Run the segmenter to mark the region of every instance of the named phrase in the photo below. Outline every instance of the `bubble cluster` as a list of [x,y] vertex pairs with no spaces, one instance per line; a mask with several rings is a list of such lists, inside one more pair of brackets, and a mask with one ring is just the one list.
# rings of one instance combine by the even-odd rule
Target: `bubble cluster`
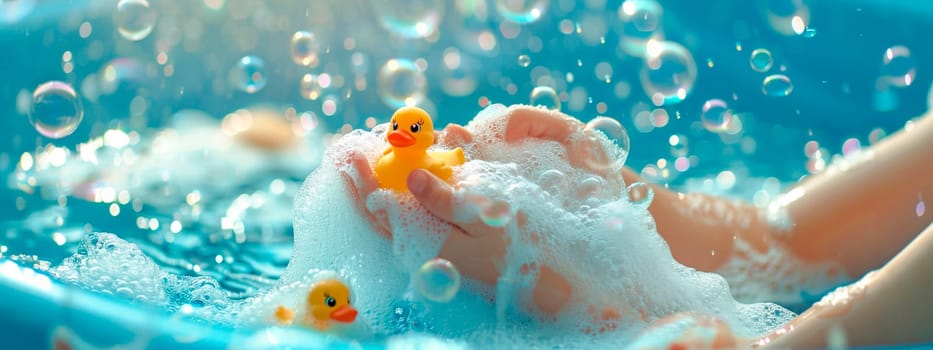
[[904,46],[893,46],[886,49],[882,61],[883,62],[881,74],[882,79],[883,79],[893,86],[902,87],[910,86],[914,80],[916,75],[916,63],[909,49]]
[[262,59],[255,56],[243,56],[231,70],[229,77],[231,83],[235,88],[248,93],[255,93],[264,88],[267,82],[265,65]]
[[379,87],[380,96],[385,104],[391,107],[396,108],[408,105],[417,105],[425,99],[427,84],[427,79],[424,74],[412,61],[406,59],[399,58],[388,60],[381,68],[378,75]]
[[770,51],[766,49],[760,48],[752,51],[749,61],[752,68],[754,70],[757,72],[767,72],[772,68],[774,61]]
[[774,74],[768,76],[763,80],[762,87],[762,91],[766,96],[777,97],[781,97],[790,95],[794,88],[790,78],[782,74]]
[[697,77],[697,68],[694,59],[688,50],[678,43],[669,41],[661,42],[651,41],[648,46],[640,76],[641,82],[646,94],[650,97],[653,103],[658,106],[676,104],[684,100],[692,90]]
[[146,38],[152,31],[157,19],[156,13],[150,6],[148,0],[119,0],[113,16],[114,23],[117,28],[120,35],[126,39],[132,41],[139,41]]
[[504,19],[515,23],[524,24],[535,22],[544,16],[547,12],[549,4],[549,0],[495,0],[496,9],[500,16]]
[[654,40],[654,41],[663,40],[663,33],[661,25],[662,12],[662,8],[660,4],[653,0],[627,0],[618,8],[618,17],[621,21],[622,27],[620,46],[626,53],[638,57],[644,57],[648,42]]
[[438,0],[413,0],[391,1],[374,0],[370,3],[378,17],[380,24],[386,29],[393,33],[405,38],[423,38],[434,34],[437,30],[444,13],[444,1]]
[[293,34],[290,44],[292,61],[297,64],[305,66],[314,67],[319,64],[318,54],[320,50],[320,43],[314,33],[307,31],[298,31]]
[[728,125],[732,119],[732,113],[725,101],[718,99],[712,99],[705,102],[702,107],[701,121],[706,130],[717,133],[723,132],[727,129]]
[[538,86],[533,89],[530,95],[530,105],[542,107],[553,110],[561,110],[561,101],[556,91],[551,86]]
[[69,84],[58,81],[51,81],[40,85],[34,90],[29,111],[29,121],[38,132],[44,136],[57,139],[65,137],[72,134],[83,120],[83,109],[78,96],[75,91]]
[[599,116],[587,122],[584,129],[594,135],[598,135],[600,143],[607,146],[604,149],[606,153],[606,158],[600,157],[584,157],[586,163],[590,168],[598,170],[607,170],[614,173],[620,170],[624,165],[629,153],[630,147],[630,140],[627,131],[617,119],[603,116]]
[[422,265],[416,274],[415,279],[415,284],[417,289],[420,294],[429,300],[437,302],[446,302],[451,300],[458,293],[461,283],[461,275],[455,266],[450,261],[440,258],[436,258],[427,261]]

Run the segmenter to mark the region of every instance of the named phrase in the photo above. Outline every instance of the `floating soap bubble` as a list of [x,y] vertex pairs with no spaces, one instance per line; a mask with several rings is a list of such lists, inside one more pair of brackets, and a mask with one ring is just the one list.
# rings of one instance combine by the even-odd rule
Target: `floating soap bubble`
[[727,126],[732,118],[732,113],[729,109],[725,101],[718,99],[712,99],[705,102],[702,108],[701,120],[703,125],[708,131],[718,133],[726,130]]
[[786,35],[800,35],[804,33],[810,21],[810,12],[803,0],[769,0],[763,2],[766,16],[771,27],[777,32]]
[[915,213],[917,217],[921,217],[924,215],[925,211],[925,203],[922,198],[918,198],[918,200],[915,207]]
[[531,58],[527,55],[520,55],[518,58],[518,62],[519,66],[524,67],[528,67],[531,63]]
[[496,9],[500,16],[509,21],[521,24],[531,23],[537,21],[546,14],[549,3],[549,0],[496,0]]
[[512,214],[509,202],[502,200],[491,200],[480,208],[479,215],[482,222],[491,227],[505,227],[511,220]]
[[312,100],[317,100],[321,95],[323,91],[321,84],[319,75],[311,74],[304,74],[299,83],[299,88],[301,96],[307,99]]
[[758,72],[766,72],[772,68],[774,61],[770,51],[766,49],[760,48],[752,51],[750,58],[750,64],[753,69]]
[[894,46],[886,49],[883,58],[883,64],[880,76],[893,86],[904,87],[911,85],[915,78],[916,72],[916,64],[915,60],[911,55],[910,50],[904,46]]
[[601,144],[605,145],[604,149],[607,157],[597,156],[590,157],[581,155],[588,166],[595,170],[606,170],[613,173],[619,171],[624,165],[630,150],[630,141],[629,136],[625,128],[615,119],[603,116],[598,116],[587,123],[584,131],[600,138]]
[[641,182],[637,182],[630,185],[626,188],[626,193],[631,203],[647,208],[650,204],[653,199],[653,191],[649,185],[645,183]]
[[386,29],[400,36],[407,38],[422,38],[430,36],[436,32],[444,12],[444,2],[440,0],[410,0],[394,1],[374,0],[370,2],[374,9],[382,26]]
[[399,58],[388,60],[381,68],[378,76],[380,95],[385,103],[390,107],[397,108],[408,105],[417,105],[424,100],[427,84],[427,80],[423,72],[411,61],[406,59]]
[[458,270],[451,262],[441,258],[436,258],[426,261],[419,269],[415,277],[415,285],[419,293],[429,300],[437,302],[447,302],[454,298],[459,290],[461,283],[461,276]]
[[318,65],[318,53],[320,49],[320,44],[315,34],[308,31],[298,31],[293,34],[290,45],[291,49],[291,56],[293,61],[297,64],[305,66],[314,67]]
[[651,41],[648,45],[643,68],[640,75],[642,85],[646,93],[656,106],[675,104],[684,100],[692,89],[697,77],[697,68],[694,59],[688,50],[678,43],[666,41],[662,42]]
[[618,16],[623,26],[620,43],[621,48],[628,54],[638,57],[643,57],[645,53],[647,44],[651,39],[656,41],[664,39],[661,25],[662,9],[661,5],[653,0],[627,0],[618,8]]
[[676,134],[669,137],[669,143],[671,147],[671,154],[676,157],[682,157],[687,155],[689,151],[688,140],[686,136],[681,134]]
[[762,90],[765,95],[775,97],[787,96],[793,92],[793,84],[788,76],[781,74],[773,74],[765,78],[762,85]]
[[254,93],[264,88],[267,82],[265,67],[263,60],[255,56],[243,56],[230,71],[228,78],[230,82],[235,88],[248,93]]
[[541,106],[553,110],[560,110],[561,106],[561,102],[559,96],[553,88],[548,86],[538,86],[533,89],[530,95],[530,104],[534,106]]
[[73,133],[83,119],[83,110],[79,99],[74,89],[66,83],[58,81],[51,81],[40,85],[35,89],[32,95],[32,101],[29,112],[29,121],[39,133],[46,137],[57,139],[67,136]]
[[150,6],[148,0],[119,0],[113,16],[115,25],[116,25],[121,36],[130,41],[138,41],[144,39],[151,33],[156,21],[156,13]]

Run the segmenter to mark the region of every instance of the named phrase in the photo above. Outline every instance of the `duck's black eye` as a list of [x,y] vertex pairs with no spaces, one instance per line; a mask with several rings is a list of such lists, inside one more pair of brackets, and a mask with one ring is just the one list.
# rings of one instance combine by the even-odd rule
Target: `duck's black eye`
[[326,304],[330,307],[334,307],[336,304],[336,300],[332,297],[328,296],[325,300]]
[[421,129],[421,128],[420,124],[414,123],[416,124],[412,124],[410,128],[411,132],[416,133],[420,131]]
[[393,122],[392,125],[392,130],[394,131],[398,129],[398,124],[397,122]]

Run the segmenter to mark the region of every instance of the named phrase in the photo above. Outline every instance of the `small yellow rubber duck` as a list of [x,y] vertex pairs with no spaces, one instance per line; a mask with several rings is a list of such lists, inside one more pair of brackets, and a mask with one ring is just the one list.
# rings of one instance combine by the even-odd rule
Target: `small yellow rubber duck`
[[[324,331],[330,328],[332,322],[352,323],[359,312],[350,304],[350,292],[348,287],[342,282],[336,279],[325,279],[314,284],[307,295],[307,303],[308,311],[305,321],[312,327],[318,330]],[[274,315],[281,324],[291,324],[294,319],[294,311],[281,305],[276,308]]]
[[453,174],[451,166],[462,165],[465,161],[463,150],[459,147],[452,150],[442,151],[426,151],[434,142],[434,131],[432,117],[425,111],[417,107],[410,106],[401,108],[394,113],[390,121],[391,129],[386,138],[390,145],[376,162],[374,173],[380,188],[390,189],[400,191],[408,191],[407,182],[408,175],[414,170],[420,168],[425,169],[447,182]]

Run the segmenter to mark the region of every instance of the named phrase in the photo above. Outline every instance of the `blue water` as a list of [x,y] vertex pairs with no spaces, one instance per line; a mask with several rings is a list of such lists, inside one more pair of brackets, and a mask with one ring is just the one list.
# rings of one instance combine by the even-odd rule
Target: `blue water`
[[[56,327],[64,327],[93,345],[121,344],[147,334],[153,347],[225,348],[229,339],[261,339],[263,330],[237,329],[185,317],[161,307],[93,293],[46,277],[43,271],[75,253],[87,232],[112,232],[137,245],[166,272],[190,277],[209,276],[234,300],[242,300],[272,286],[288,263],[293,233],[288,209],[301,181],[316,167],[324,141],[342,128],[368,128],[367,117],[385,123],[401,98],[411,98],[433,113],[437,124],[466,123],[489,103],[528,103],[535,86],[551,86],[560,95],[562,111],[586,121],[601,114],[621,121],[631,139],[627,166],[648,175],[683,156],[691,166],[648,179],[675,187],[713,192],[753,201],[767,177],[783,186],[819,170],[819,161],[829,164],[848,139],[857,139],[863,148],[873,142],[872,132],[892,133],[928,108],[930,47],[924,34],[933,30],[933,6],[923,1],[814,1],[792,0],[699,2],[660,1],[662,38],[684,46],[692,57],[697,76],[683,98],[654,103],[641,76],[646,62],[620,46],[633,40],[619,12],[622,1],[530,1],[539,11],[508,15],[495,1],[412,1],[381,7],[367,1],[205,1],[151,2],[155,20],[152,32],[135,42],[120,34],[117,1],[21,1],[0,3],[0,41],[4,50],[0,88],[0,169],[5,186],[0,187],[0,250],[5,314],[0,326],[13,348],[47,347]],[[300,150],[269,157],[237,156],[198,142],[200,128],[219,130],[219,120],[238,109],[264,106],[285,115],[291,128],[304,128]],[[179,157],[163,157],[149,169],[91,163],[98,169],[137,169],[119,181],[110,177],[100,186],[71,179],[104,179],[94,171],[53,165],[39,170],[39,154],[51,154],[49,144],[71,152],[64,164],[74,164],[80,145],[118,129],[132,142],[121,149],[142,157],[161,131],[177,129],[182,137],[171,140]],[[71,135],[56,139],[41,135],[27,115],[31,95],[38,85],[55,80],[73,86],[84,116]],[[709,132],[700,123],[703,103],[721,98],[741,120],[742,128],[731,133]],[[315,67],[294,63],[289,41],[297,30],[311,31],[318,42]],[[248,55],[262,59],[261,84],[243,83],[236,63]],[[767,96],[761,84],[771,73],[787,75],[794,87],[787,96]],[[748,60],[755,49],[768,49],[774,64],[766,73],[754,70]],[[128,188],[129,200],[102,200],[90,193],[108,186]],[[379,73],[389,59],[407,60],[415,71],[388,70],[388,76]],[[306,334],[284,337],[305,345],[331,341]],[[906,47],[910,54],[885,64],[886,49]],[[736,176],[735,186],[712,181],[725,170]],[[818,160],[804,151],[810,140],[823,150]],[[318,83],[312,94],[301,88],[305,74]],[[242,194],[252,195],[264,204],[242,206]],[[663,69],[648,79],[660,83],[673,72]],[[203,110],[206,121],[178,111]],[[685,146],[671,142],[672,134],[688,141]],[[23,154],[29,154],[31,168],[23,169]],[[409,19],[420,14],[421,28]],[[190,203],[194,190],[201,199]]]

